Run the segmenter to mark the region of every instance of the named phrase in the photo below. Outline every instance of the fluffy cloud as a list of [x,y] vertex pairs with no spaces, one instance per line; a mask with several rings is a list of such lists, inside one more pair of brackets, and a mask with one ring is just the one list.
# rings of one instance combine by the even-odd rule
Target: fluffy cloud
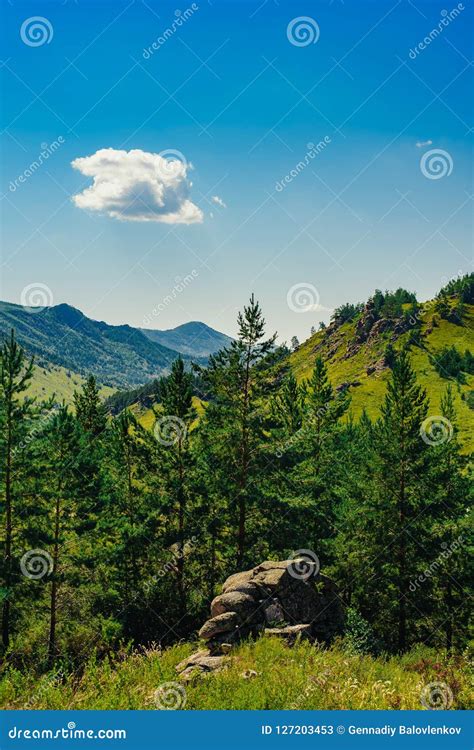
[[218,196],[216,195],[217,196],[212,196],[211,200],[217,205],[221,206],[223,208],[227,208],[227,206],[225,202]]
[[89,156],[75,159],[71,165],[85,176],[93,177],[93,184],[73,197],[73,201],[77,207],[106,214],[111,217],[123,220],[136,221],[156,221],[171,224],[183,224],[200,223],[203,219],[203,212],[188,198],[192,184],[186,175],[191,167],[178,152],[151,153],[136,149],[129,151],[108,148],[101,149]]
[[425,141],[420,141],[416,142],[416,147],[418,148],[422,148],[433,144],[432,140],[427,140]]

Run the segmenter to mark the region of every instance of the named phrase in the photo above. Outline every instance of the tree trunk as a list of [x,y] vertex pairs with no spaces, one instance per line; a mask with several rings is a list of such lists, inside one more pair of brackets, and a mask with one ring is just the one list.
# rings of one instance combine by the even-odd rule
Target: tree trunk
[[50,605],[50,623],[48,645],[48,662],[50,667],[52,667],[57,656],[56,649],[56,634],[57,612],[58,578],[59,544],[60,514],[60,501],[59,497],[60,489],[59,487],[56,501],[55,514],[54,536],[53,559],[53,574]]
[[179,464],[178,471],[179,475],[178,496],[178,554],[177,567],[178,589],[182,616],[186,611],[186,599],[184,585],[184,532],[185,504],[184,481],[184,475],[182,455],[182,443],[180,437],[178,445],[178,458]]
[[11,404],[9,404],[7,412],[7,429],[6,452],[5,483],[5,500],[6,512],[5,535],[5,552],[4,556],[5,574],[5,583],[6,595],[3,603],[2,618],[2,638],[4,649],[8,648],[10,640],[10,599],[12,580],[12,475],[12,423]]
[[452,587],[452,583],[448,579],[446,590],[446,595],[445,597],[448,616],[446,623],[446,648],[448,653],[452,650],[453,640],[453,606]]

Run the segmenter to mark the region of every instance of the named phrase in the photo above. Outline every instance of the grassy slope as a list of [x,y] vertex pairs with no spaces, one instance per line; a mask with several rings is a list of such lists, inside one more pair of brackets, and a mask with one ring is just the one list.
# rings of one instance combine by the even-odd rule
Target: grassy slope
[[[402,656],[385,659],[350,655],[338,648],[324,649],[303,642],[291,649],[277,639],[263,638],[254,643],[243,644],[233,652],[229,669],[193,680],[185,685],[186,697],[184,709],[421,709],[420,696],[423,687],[434,682],[446,682],[455,694],[452,708],[464,709],[473,704],[469,690],[468,659],[460,656],[449,658],[422,647]],[[155,709],[154,692],[164,683],[177,681],[176,665],[196,648],[197,644],[180,644],[161,653],[155,649],[126,656],[118,654],[115,663],[90,661],[81,677],[68,678],[64,684],[55,684],[51,674],[38,679],[31,675],[22,675],[12,668],[0,683],[0,706],[10,709],[24,708],[27,701],[29,709]],[[245,670],[254,670],[258,674],[249,679],[242,677]]]
[[[32,397],[36,397],[39,401],[44,400],[55,394],[57,401],[64,401],[68,404],[72,404],[74,391],[79,390],[86,379],[80,375],[60,366],[52,365],[47,367],[39,366],[35,366],[32,381],[26,395]],[[101,387],[101,395],[104,399],[114,393],[114,389],[108,386]]]
[[[360,381],[360,385],[350,389],[352,414],[357,418],[364,408],[372,418],[377,416],[386,391],[386,384],[390,376],[390,371],[385,369],[379,373],[367,374],[366,370],[369,365],[374,365],[382,356],[385,347],[389,340],[389,335],[383,334],[373,343],[365,343],[354,356],[344,359],[347,348],[353,339],[355,326],[353,322],[342,325],[327,341],[323,332],[318,332],[304,343],[291,357],[292,366],[298,380],[309,377],[316,354],[321,354],[328,364],[330,380],[335,387],[345,382]],[[445,320],[439,320],[439,327],[434,327],[432,331],[424,340],[426,349],[412,347],[411,351],[413,364],[418,374],[420,382],[426,389],[430,400],[430,414],[435,415],[439,413],[441,395],[450,381],[440,377],[429,361],[429,355],[439,351],[446,345],[455,345],[461,352],[468,348],[474,352],[474,306],[467,306],[467,313],[464,326],[458,326]],[[473,426],[474,422],[474,413],[461,398],[461,393],[466,393],[474,388],[474,376],[466,376],[466,385],[454,385],[457,392],[456,403],[461,439],[466,450],[474,450]],[[422,314],[422,334],[431,326],[432,314],[428,311]],[[394,345],[397,349],[406,338],[406,334]],[[337,346],[335,354],[329,356],[329,349]]]

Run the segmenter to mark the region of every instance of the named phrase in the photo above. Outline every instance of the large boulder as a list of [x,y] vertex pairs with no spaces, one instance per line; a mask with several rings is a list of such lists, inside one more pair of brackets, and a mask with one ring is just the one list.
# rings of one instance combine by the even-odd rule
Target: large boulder
[[229,577],[222,586],[223,593],[215,598],[211,605],[211,618],[204,624],[199,633],[200,637],[207,641],[212,654],[220,653],[223,646],[229,648],[231,644],[243,637],[261,632],[269,625],[292,628],[287,634],[291,643],[298,634],[322,641],[328,641],[343,628],[343,612],[336,585],[328,578],[319,572],[319,564],[310,560],[297,558],[284,561],[267,561],[250,570],[237,573]]

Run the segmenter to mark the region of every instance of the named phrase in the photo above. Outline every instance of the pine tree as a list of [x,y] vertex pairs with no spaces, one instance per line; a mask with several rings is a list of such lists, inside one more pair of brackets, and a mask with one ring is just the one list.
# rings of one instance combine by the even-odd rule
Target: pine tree
[[163,457],[162,477],[165,487],[165,491],[171,499],[171,504],[177,506],[177,557],[176,561],[177,585],[182,615],[186,610],[185,567],[186,515],[190,513],[189,504],[192,483],[191,479],[192,459],[189,449],[189,434],[192,423],[196,417],[196,412],[193,406],[193,379],[191,374],[186,372],[183,361],[180,356],[172,365],[170,376],[160,381],[159,393],[163,415],[158,415],[157,427],[154,432],[158,442],[162,447],[161,453]]
[[63,405],[48,424],[43,439],[43,444],[41,469],[43,486],[43,497],[48,497],[48,505],[52,507],[52,514],[48,506],[46,512],[51,524],[47,540],[51,543],[52,558],[51,589],[49,611],[48,660],[51,667],[59,655],[57,643],[58,605],[60,588],[66,577],[65,571],[66,565],[62,558],[63,550],[67,544],[71,545],[75,529],[79,521],[81,508],[79,500],[85,489],[83,469],[85,451],[81,445],[76,423],[67,407]]
[[460,644],[467,633],[469,618],[469,591],[472,580],[472,570],[466,550],[469,548],[470,528],[469,508],[472,507],[472,485],[466,470],[467,459],[461,453],[460,449],[454,391],[450,383],[441,398],[441,415],[446,422],[439,445],[430,446],[433,456],[433,470],[431,476],[437,499],[433,521],[433,542],[437,553],[435,587],[439,593],[438,607],[435,616],[436,629],[439,621],[445,633],[445,646],[448,652],[452,649],[458,633]]
[[403,350],[394,362],[385,400],[381,409],[381,419],[378,426],[376,439],[377,467],[376,471],[377,493],[376,505],[373,511],[375,518],[374,540],[377,551],[379,574],[379,585],[386,600],[384,616],[388,625],[390,609],[395,611],[397,633],[396,644],[399,651],[405,650],[408,642],[409,617],[413,615],[414,600],[410,600],[409,583],[424,547],[424,554],[429,555],[429,541],[426,530],[430,526],[428,518],[431,492],[428,487],[429,460],[426,443],[420,438],[420,431],[428,409],[427,393],[418,384],[407,351]]
[[238,315],[238,337],[228,348],[210,357],[208,369],[200,371],[204,382],[212,391],[214,404],[206,413],[206,424],[214,431],[213,442],[222,441],[214,454],[214,462],[218,463],[224,461],[227,478],[223,478],[226,494],[230,501],[237,506],[236,555],[235,563],[238,569],[242,566],[248,546],[248,515],[250,499],[249,489],[257,468],[262,446],[262,396],[271,389],[268,369],[274,353],[276,335],[265,340],[265,321],[259,304],[252,294],[249,304]]
[[95,438],[102,434],[106,426],[106,410],[101,401],[99,389],[94,376],[89,375],[80,392],[74,391],[74,403],[76,412],[76,416],[85,431]]
[[27,364],[23,349],[17,345],[13,329],[10,336],[4,343],[0,355],[0,393],[1,463],[2,491],[5,520],[4,531],[5,535],[2,572],[3,586],[6,593],[3,601],[2,618],[2,639],[4,648],[8,647],[10,640],[10,626],[11,602],[14,587],[13,564],[14,523],[15,503],[20,493],[19,476],[23,468],[21,459],[25,446],[25,439],[29,425],[33,417],[33,400],[23,396],[29,385],[33,371],[33,358]]

